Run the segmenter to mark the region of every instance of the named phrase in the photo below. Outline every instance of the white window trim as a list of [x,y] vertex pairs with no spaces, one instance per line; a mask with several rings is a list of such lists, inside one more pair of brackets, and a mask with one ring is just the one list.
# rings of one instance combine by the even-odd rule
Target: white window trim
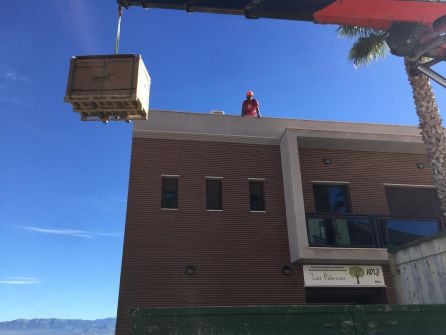
[[426,185],[408,184],[401,184],[387,183],[383,183],[383,186],[386,187],[386,186],[391,187],[399,187],[416,188],[424,188],[435,189],[435,186],[431,185]]
[[214,180],[222,180],[223,178],[224,177],[212,176],[205,176],[205,179]]
[[265,211],[258,211],[250,210],[250,213],[267,213],[266,209]]
[[217,209],[206,209],[206,212],[223,212],[223,209],[215,210]]
[[266,181],[266,178],[247,178],[249,182],[250,181]]
[[178,208],[165,208],[161,207],[161,210],[172,211],[178,211]]

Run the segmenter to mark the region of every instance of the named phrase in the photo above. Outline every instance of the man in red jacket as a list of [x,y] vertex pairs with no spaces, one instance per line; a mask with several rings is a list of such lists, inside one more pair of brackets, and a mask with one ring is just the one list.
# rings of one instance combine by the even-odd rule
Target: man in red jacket
[[241,116],[256,117],[260,118],[260,115],[259,104],[257,100],[253,98],[254,93],[251,90],[246,93],[247,99],[243,102],[242,107]]

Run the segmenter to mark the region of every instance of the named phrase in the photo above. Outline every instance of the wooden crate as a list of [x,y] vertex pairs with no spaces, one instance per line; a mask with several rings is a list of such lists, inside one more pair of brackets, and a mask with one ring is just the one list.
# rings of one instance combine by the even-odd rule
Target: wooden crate
[[80,113],[81,120],[85,121],[134,120],[144,120],[148,118],[150,84],[151,80],[140,55],[120,55],[75,56],[71,60],[67,88],[64,101],[71,103],[74,111]]

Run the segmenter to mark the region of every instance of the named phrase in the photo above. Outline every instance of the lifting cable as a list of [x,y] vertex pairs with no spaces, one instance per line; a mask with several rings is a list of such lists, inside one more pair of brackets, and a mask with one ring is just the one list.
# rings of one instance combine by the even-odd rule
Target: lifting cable
[[119,52],[120,31],[120,30],[122,14],[122,7],[120,4],[118,7],[118,14],[117,29],[115,43],[115,54],[118,54]]

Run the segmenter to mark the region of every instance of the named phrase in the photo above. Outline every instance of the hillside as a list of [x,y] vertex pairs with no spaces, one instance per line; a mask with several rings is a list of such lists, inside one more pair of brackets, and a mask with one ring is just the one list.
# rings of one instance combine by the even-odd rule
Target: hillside
[[5,322],[0,322],[0,335],[114,335],[116,319],[114,318],[105,318],[107,319],[89,320],[54,319],[33,319],[31,320],[21,319]]

